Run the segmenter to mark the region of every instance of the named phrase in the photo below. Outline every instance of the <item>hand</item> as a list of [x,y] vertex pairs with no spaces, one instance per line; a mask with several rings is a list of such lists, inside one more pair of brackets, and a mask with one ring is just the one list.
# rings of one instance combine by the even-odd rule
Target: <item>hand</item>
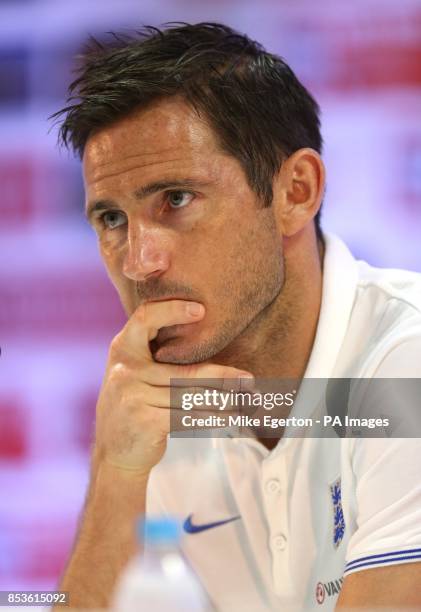
[[[96,437],[94,455],[99,461],[104,461],[118,468],[139,471],[146,475],[161,458],[165,451],[167,435],[170,430],[170,378],[191,378],[193,388],[195,379],[222,379],[221,389],[224,379],[250,378],[251,374],[231,367],[205,363],[186,365],[175,365],[154,362],[148,343],[157,336],[160,328],[172,325],[193,323],[202,319],[205,312],[203,305],[181,300],[144,303],[137,308],[124,327],[111,343],[106,370],[97,405],[96,426]],[[195,314],[188,309],[195,304],[198,310]]]

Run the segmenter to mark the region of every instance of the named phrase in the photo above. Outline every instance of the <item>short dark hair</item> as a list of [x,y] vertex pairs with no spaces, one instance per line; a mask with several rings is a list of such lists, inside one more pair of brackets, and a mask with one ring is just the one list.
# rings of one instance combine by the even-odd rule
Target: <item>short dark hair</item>
[[[203,114],[214,131],[221,148],[238,159],[245,173],[250,186],[267,206],[271,204],[273,197],[272,185],[274,176],[284,159],[300,148],[311,147],[321,154],[322,140],[320,131],[319,106],[283,59],[266,51],[260,44],[224,25],[216,23],[169,23],[162,30],[148,25],[133,34],[109,33],[109,38],[103,40],[91,39],[82,55],[77,78],[69,87],[67,105],[51,117],[61,120],[59,138],[64,145],[69,146],[81,157],[87,140],[91,133],[111,124],[137,108],[143,107],[161,98],[180,94],[199,114]],[[315,220],[317,235],[321,236],[319,212]]]

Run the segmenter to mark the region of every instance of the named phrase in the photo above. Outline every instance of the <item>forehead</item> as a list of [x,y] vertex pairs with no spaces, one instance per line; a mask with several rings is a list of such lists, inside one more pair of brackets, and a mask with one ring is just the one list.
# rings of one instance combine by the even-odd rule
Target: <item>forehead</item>
[[195,111],[179,98],[173,98],[160,101],[145,109],[137,110],[120,120],[90,136],[86,144],[83,157],[83,168],[85,180],[88,184],[95,182],[106,176],[120,173],[135,167],[145,167],[172,163],[194,162],[205,157],[209,158],[209,154],[218,150],[214,134],[205,121],[199,117]]

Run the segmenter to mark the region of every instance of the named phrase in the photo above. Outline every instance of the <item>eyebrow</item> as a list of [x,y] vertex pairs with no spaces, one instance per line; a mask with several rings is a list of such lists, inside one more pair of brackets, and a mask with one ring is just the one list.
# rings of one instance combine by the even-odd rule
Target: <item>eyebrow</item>
[[[166,190],[180,188],[200,188],[208,186],[209,182],[198,181],[188,178],[184,179],[172,179],[157,181],[147,184],[135,190],[134,195],[135,198],[140,201],[150,195]],[[103,210],[107,210],[118,206],[114,200],[99,200],[88,203],[85,213],[86,218],[90,221],[95,212]]]

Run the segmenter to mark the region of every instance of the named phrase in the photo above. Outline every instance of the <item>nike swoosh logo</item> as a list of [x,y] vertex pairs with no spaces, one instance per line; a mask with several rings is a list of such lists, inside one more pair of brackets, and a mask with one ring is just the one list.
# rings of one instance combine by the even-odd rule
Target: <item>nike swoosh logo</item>
[[237,516],[215,522],[198,525],[193,524],[192,521],[193,513],[187,517],[183,525],[184,531],[189,534],[196,534],[206,530],[214,528],[231,522],[237,520],[241,518],[241,516]]

